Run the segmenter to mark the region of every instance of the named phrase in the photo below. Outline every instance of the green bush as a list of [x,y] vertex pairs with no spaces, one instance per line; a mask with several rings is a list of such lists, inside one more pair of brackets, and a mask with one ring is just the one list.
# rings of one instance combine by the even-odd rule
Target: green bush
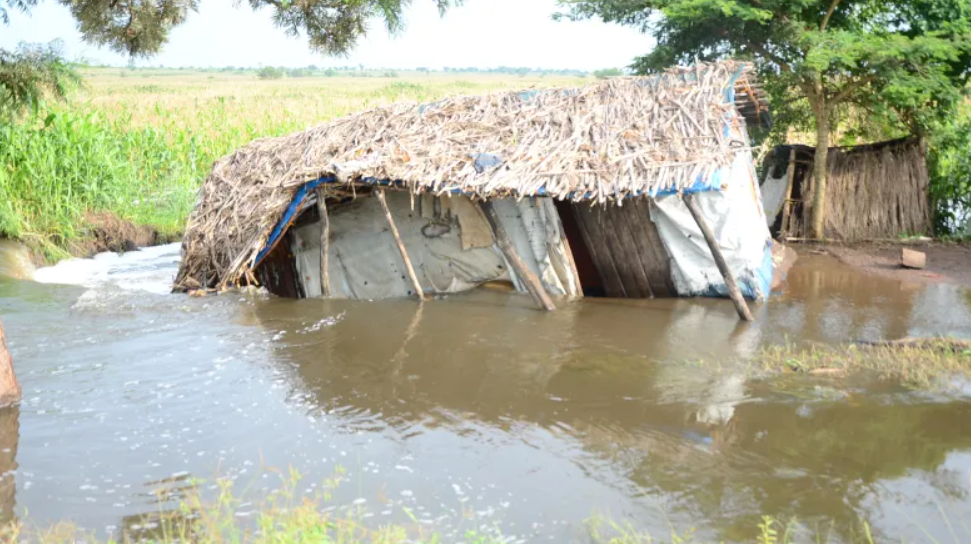
[[957,115],[933,128],[928,139],[928,165],[935,222],[935,235],[966,235],[971,233],[971,175],[971,105],[965,103],[959,109]]
[[85,234],[79,230],[85,212],[108,211],[137,224],[154,225],[165,235],[179,233],[194,202],[199,180],[204,177],[213,157],[202,154],[197,137],[189,134],[172,135],[155,128],[129,129],[126,120],[111,120],[97,112],[81,113],[64,109],[20,123],[0,125],[0,237],[22,239],[41,250],[49,257],[64,257],[63,249]]
[[283,69],[274,67],[265,67],[258,70],[257,74],[257,78],[266,80],[273,79],[279,79],[284,77],[285,73]]

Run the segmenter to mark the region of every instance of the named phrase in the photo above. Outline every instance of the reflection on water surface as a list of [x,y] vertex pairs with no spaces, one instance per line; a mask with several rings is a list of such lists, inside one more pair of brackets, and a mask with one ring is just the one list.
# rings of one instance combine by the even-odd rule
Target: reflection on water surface
[[335,493],[334,505],[361,504],[375,524],[412,523],[403,507],[446,537],[478,526],[529,541],[573,541],[584,537],[583,520],[601,512],[668,536],[669,522],[721,540],[751,539],[760,515],[796,516],[809,526],[833,522],[845,537],[863,516],[881,533],[910,540],[951,539],[938,507],[952,520],[971,519],[971,403],[967,398],[911,392],[890,384],[814,380],[752,381],[730,371],[712,372],[689,361],[731,359],[750,354],[769,341],[839,341],[947,333],[971,338],[971,303],[966,291],[946,285],[913,286],[862,276],[823,257],[804,257],[790,275],[788,287],[759,310],[755,326],[740,325],[729,302],[720,300],[580,301],[551,314],[534,311],[528,299],[484,290],[418,305],[413,301],[294,301],[239,294],[199,299],[163,294],[179,250],[173,246],[88,266],[84,274],[45,272],[57,282],[78,278],[79,286],[0,281],[0,306],[26,398],[19,410],[0,411],[0,518],[29,514],[36,523],[70,519],[103,534],[143,530],[159,508],[173,508],[190,478],[223,475],[251,494],[278,487],[278,479],[266,468],[294,466],[306,474],[300,489],[310,493],[342,465],[348,482]]

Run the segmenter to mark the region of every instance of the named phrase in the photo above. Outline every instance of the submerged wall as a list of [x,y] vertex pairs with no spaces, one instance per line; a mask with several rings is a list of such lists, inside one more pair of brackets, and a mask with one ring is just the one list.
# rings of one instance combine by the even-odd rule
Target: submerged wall
[[[429,294],[461,292],[492,281],[507,281],[521,291],[526,291],[495,244],[491,229],[477,207],[465,196],[412,196],[407,192],[387,191],[387,202],[424,292]],[[374,197],[362,197],[333,207],[330,214],[331,234],[328,272],[333,296],[339,298],[373,299],[413,296],[414,290],[379,202]],[[503,226],[523,260],[553,295],[578,295],[577,281],[562,241],[560,221],[550,199],[539,197],[520,199],[492,199]],[[320,296],[320,242],[321,224],[317,222],[292,229],[291,246],[303,292],[308,297]]]
[[[730,166],[718,170],[717,177],[722,190],[697,193],[695,198],[703,216],[713,231],[726,260],[744,296],[758,300],[768,298],[772,277],[771,238],[763,211],[760,191],[750,153],[745,151],[738,153],[734,162]],[[678,293],[683,296],[727,296],[727,288],[700,229],[679,195],[658,197],[651,212],[665,246],[672,258],[672,277]]]

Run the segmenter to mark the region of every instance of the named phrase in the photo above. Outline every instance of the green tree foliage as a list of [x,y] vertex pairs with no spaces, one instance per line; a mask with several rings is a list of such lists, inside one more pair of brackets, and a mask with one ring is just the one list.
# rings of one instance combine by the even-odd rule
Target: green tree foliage
[[930,130],[928,164],[931,177],[931,194],[935,207],[935,231],[944,234],[971,235],[971,104],[964,103],[958,110],[957,114],[950,119],[940,121]]
[[[63,98],[71,85],[79,82],[79,77],[75,70],[63,60],[60,52],[59,43],[55,42],[48,45],[22,44],[12,51],[0,49],[0,122],[4,118],[8,118],[26,109],[36,110],[43,99],[47,96]],[[6,15],[1,10],[0,15]]]
[[559,0],[567,12],[557,16],[575,19],[597,18],[635,27],[652,35],[658,43],[654,50],[635,61],[633,68],[640,73],[652,73],[670,65],[732,57],[756,61],[780,118],[791,123],[803,118],[815,128],[818,149],[814,166],[813,235],[822,239],[825,214],[825,167],[831,131],[837,126],[838,113],[848,106],[913,133],[950,114],[961,100],[971,66],[971,0]]

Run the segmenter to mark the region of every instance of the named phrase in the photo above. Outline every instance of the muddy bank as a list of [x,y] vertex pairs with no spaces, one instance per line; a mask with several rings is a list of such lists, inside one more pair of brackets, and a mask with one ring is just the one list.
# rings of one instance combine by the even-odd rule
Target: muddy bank
[[136,225],[109,212],[88,213],[85,217],[86,229],[86,236],[72,245],[71,254],[77,257],[90,257],[98,253],[134,251],[141,247],[148,247],[171,241],[163,238],[154,227],[143,225]]
[[[933,242],[903,245],[899,243],[887,242],[870,242],[843,245],[807,244],[794,247],[801,255],[810,254],[830,254],[845,264],[867,273],[907,283],[925,283],[948,282],[971,288],[971,244],[962,244]],[[923,252],[927,255],[927,267],[921,270],[903,269],[900,264],[901,247]]]
[[[100,253],[122,253],[170,243],[177,241],[179,237],[163,235],[151,226],[134,224],[109,212],[100,212],[86,214],[84,229],[81,238],[69,241],[61,248],[73,257],[90,258]],[[0,277],[19,279],[31,279],[37,268],[53,264],[57,259],[27,241],[0,238]]]

